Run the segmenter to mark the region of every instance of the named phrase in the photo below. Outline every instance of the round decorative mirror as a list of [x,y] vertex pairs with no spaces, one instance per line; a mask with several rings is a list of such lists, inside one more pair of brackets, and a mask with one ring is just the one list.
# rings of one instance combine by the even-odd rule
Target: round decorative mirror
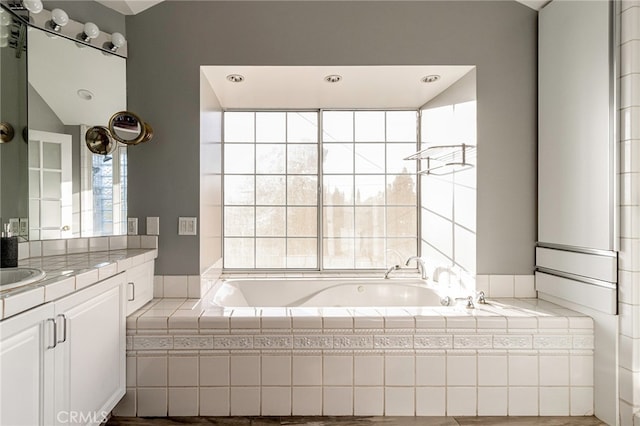
[[109,129],[114,139],[122,143],[129,145],[135,145],[144,141],[147,136],[146,124],[134,113],[127,111],[122,111],[113,115],[109,121]]
[[109,131],[110,130],[103,126],[94,126],[87,130],[85,137],[86,144],[89,150],[95,154],[106,155],[114,151],[117,145],[113,140]]

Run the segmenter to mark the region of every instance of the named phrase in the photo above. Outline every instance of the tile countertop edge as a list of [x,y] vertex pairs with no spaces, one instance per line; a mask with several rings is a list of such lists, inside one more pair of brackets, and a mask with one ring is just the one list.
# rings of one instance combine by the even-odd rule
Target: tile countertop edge
[[[119,249],[119,250],[27,258],[19,261],[19,267],[34,267],[44,270],[47,274],[44,280],[11,289],[0,293],[0,321],[9,318],[33,308],[60,298],[93,285],[112,276],[123,272],[132,267],[157,258],[157,249]],[[64,281],[68,285],[61,285]],[[72,280],[73,284],[68,283]]]

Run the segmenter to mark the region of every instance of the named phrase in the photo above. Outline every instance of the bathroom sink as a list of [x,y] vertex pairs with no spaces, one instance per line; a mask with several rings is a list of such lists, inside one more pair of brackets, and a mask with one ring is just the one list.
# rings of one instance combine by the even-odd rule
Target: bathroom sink
[[46,276],[45,272],[39,269],[33,268],[18,267],[16,268],[6,268],[0,269],[0,291],[4,291],[16,287],[32,283],[41,280]]

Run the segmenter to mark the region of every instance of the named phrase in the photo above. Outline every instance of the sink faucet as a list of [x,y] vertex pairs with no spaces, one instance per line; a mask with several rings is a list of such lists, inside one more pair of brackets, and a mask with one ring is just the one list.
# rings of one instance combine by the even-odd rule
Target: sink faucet
[[416,261],[417,268],[420,273],[423,280],[426,280],[427,278],[425,264],[422,258],[421,258],[417,256],[410,256],[405,263],[405,266],[409,266],[409,263],[414,260]]
[[435,268],[433,274],[433,281],[435,282],[439,282],[440,278],[440,277],[443,273],[447,273],[450,278],[454,273],[454,272],[451,268],[442,266]]
[[393,271],[401,269],[400,265],[396,265],[398,264],[392,266],[387,269],[384,275],[384,279],[389,279],[389,274]]

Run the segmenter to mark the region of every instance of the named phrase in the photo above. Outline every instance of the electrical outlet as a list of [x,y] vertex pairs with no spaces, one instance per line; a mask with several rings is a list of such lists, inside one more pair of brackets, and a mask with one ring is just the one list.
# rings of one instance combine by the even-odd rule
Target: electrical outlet
[[197,235],[197,217],[179,217],[178,235]]
[[19,229],[20,227],[19,234],[21,236],[28,236],[28,218],[20,218],[19,221]]
[[130,235],[137,235],[138,233],[138,218],[128,218],[127,221],[127,234]]
[[9,221],[9,230],[13,236],[18,236],[20,231],[20,222],[19,218],[10,218]]
[[149,235],[159,235],[159,217],[147,217],[146,220],[146,234]]

